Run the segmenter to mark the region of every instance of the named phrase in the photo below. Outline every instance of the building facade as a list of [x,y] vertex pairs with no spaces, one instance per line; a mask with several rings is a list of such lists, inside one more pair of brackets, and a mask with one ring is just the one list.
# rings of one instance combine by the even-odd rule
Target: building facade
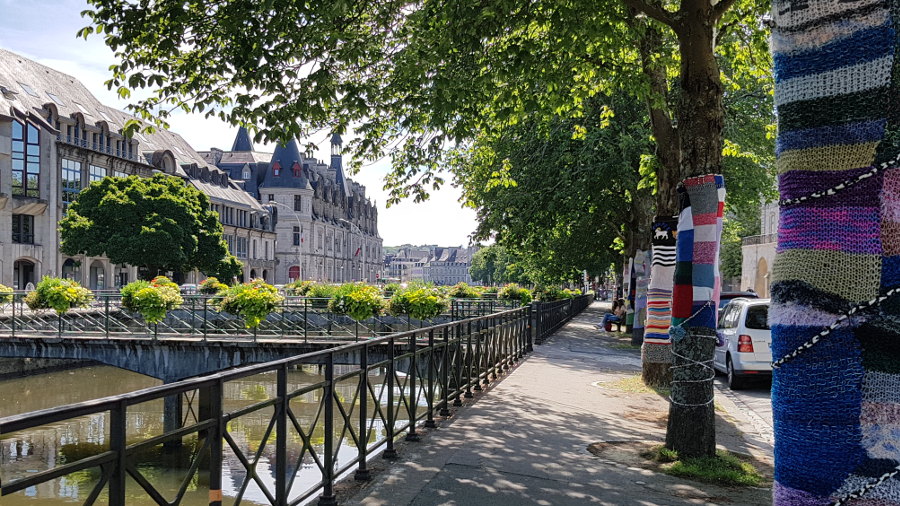
[[766,298],[770,296],[770,275],[776,252],[778,233],[778,207],[776,202],[761,206],[761,235],[746,237],[742,239],[742,253],[741,290],[753,289],[760,297]]
[[332,282],[364,281],[373,283],[380,278],[382,269],[382,240],[378,233],[376,205],[366,196],[365,187],[345,177],[342,163],[342,139],[336,134],[331,137],[331,162],[327,164],[306,153],[301,153],[295,140],[276,147],[274,153],[264,153],[256,151],[246,129],[240,128],[230,151],[215,149],[201,153],[205,160],[241,182],[243,188],[271,211],[274,218],[274,230],[277,236],[275,255],[276,260],[275,283],[284,284],[299,279]]
[[387,276],[391,279],[398,279],[402,282],[417,281],[429,282],[441,286],[450,286],[460,282],[473,283],[469,271],[472,257],[477,249],[473,248],[453,247],[436,247],[422,248],[410,247],[401,249],[396,253],[385,257],[384,263]]
[[[177,134],[161,129],[127,138],[121,134],[125,124],[133,116],[101,104],[77,79],[0,48],[0,283],[23,290],[46,275],[67,277],[95,290],[116,288],[137,278],[137,267],[113,264],[105,257],[68,256],[61,254],[57,227],[68,206],[86,186],[105,177],[148,176],[160,172],[179,177],[208,195],[213,209],[219,212],[230,248],[244,263],[244,277],[274,277],[274,255],[255,254],[251,244],[257,243],[257,253],[265,250],[260,244],[267,243],[273,252],[275,239],[270,212],[221,171],[210,166]],[[201,275],[197,273],[174,273],[181,282],[196,282]]]

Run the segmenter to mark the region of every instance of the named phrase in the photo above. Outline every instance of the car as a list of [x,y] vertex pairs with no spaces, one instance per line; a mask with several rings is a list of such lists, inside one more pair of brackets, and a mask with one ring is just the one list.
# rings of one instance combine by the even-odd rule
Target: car
[[750,291],[740,291],[738,292],[723,292],[720,297],[718,308],[721,310],[727,304],[732,300],[736,298],[740,298],[757,299],[758,295],[754,292]]
[[188,295],[194,295],[198,293],[198,286],[195,284],[182,284],[180,287],[181,294]]
[[717,327],[717,343],[713,363],[715,370],[726,374],[729,388],[735,390],[744,388],[751,379],[758,377],[772,376],[771,333],[768,320],[769,299],[734,298],[720,311]]

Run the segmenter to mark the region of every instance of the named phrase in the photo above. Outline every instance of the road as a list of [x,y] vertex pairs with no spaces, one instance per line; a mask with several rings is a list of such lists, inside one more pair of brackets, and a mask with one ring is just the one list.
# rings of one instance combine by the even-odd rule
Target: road
[[759,434],[771,444],[774,442],[770,386],[771,380],[765,379],[750,384],[748,389],[740,390],[729,390],[723,376],[716,378],[717,395],[727,396],[738,408],[742,410]]

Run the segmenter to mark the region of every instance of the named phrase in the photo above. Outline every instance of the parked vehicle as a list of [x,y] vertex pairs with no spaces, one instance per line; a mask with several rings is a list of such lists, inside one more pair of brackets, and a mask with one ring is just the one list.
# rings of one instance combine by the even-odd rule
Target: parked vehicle
[[181,294],[186,295],[194,295],[198,293],[198,286],[195,284],[182,284],[180,287]]
[[714,358],[715,369],[726,374],[728,384],[731,389],[744,389],[749,379],[771,375],[771,333],[768,322],[769,299],[734,298],[720,311],[717,327],[718,340]]
[[719,308],[720,310],[733,299],[737,298],[758,299],[758,295],[754,292],[750,291],[741,291],[739,292],[725,292],[720,295]]

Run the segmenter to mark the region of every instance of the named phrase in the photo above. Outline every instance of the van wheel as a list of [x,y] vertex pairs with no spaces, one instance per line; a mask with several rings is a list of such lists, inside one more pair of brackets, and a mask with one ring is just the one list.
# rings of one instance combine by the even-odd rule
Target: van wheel
[[731,390],[740,390],[746,387],[746,379],[738,376],[735,372],[730,356],[726,358],[727,380],[728,385]]

